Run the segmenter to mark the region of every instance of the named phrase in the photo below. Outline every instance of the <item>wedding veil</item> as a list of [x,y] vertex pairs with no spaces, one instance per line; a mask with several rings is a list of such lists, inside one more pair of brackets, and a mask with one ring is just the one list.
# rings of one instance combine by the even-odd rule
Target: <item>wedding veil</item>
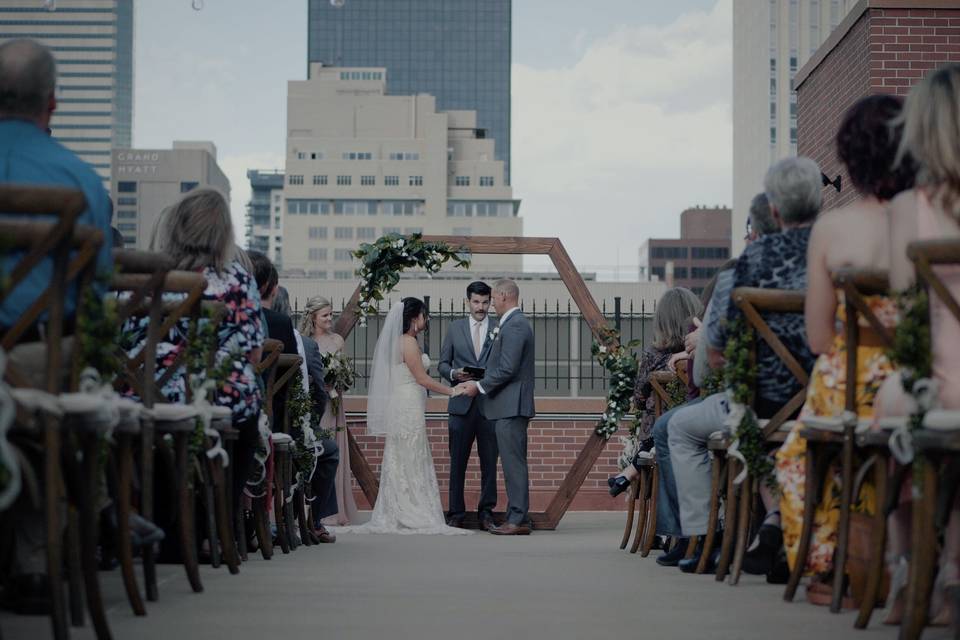
[[371,435],[387,435],[393,421],[389,409],[390,400],[394,390],[398,365],[402,364],[400,339],[402,335],[404,302],[397,302],[391,308],[385,320],[374,350],[368,394],[367,413],[367,433]]

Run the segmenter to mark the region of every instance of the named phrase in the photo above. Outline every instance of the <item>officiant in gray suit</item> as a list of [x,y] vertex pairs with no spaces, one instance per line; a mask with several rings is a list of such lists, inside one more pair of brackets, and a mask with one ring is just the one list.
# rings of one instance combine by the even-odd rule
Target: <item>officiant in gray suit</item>
[[[494,425],[483,416],[480,410],[480,400],[464,395],[449,399],[448,403],[450,468],[448,526],[463,526],[466,510],[464,496],[465,475],[473,444],[476,439],[481,472],[481,493],[477,508],[478,518],[482,528],[488,530],[494,526],[492,514],[497,502],[496,482],[498,450]],[[455,385],[473,379],[485,368],[491,343],[490,335],[495,325],[488,316],[491,299],[491,287],[482,281],[475,281],[467,287],[466,293],[470,316],[452,322],[443,342],[438,367],[441,376]]]
[[529,487],[527,453],[527,426],[535,414],[534,398],[535,378],[535,345],[532,327],[519,308],[519,287],[511,280],[500,280],[494,285],[492,299],[500,320],[490,347],[486,370],[481,380],[464,382],[458,385],[464,393],[472,397],[482,394],[481,410],[487,419],[494,422],[499,452],[502,464],[508,501],[506,522],[489,530],[495,535],[529,535]]

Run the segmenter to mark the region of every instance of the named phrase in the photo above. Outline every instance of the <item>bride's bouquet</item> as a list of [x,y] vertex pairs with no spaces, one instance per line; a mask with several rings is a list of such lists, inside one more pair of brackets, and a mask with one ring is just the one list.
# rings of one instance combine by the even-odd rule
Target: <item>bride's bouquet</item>
[[[320,355],[324,370],[324,383],[329,390],[329,395],[331,402],[331,407],[335,415],[339,414],[343,394],[354,385],[356,376],[352,362],[340,351]],[[338,425],[337,430],[343,428]]]

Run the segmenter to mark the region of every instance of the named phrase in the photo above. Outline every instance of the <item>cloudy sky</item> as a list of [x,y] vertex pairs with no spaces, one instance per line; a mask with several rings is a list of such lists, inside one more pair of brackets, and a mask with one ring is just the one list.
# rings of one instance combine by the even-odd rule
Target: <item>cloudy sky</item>
[[[580,268],[612,277],[619,263],[621,278],[636,274],[637,250],[646,238],[679,235],[679,211],[690,205],[730,204],[732,187],[731,56],[732,17],[730,0],[674,0],[670,3],[630,0],[513,0],[513,184],[528,235],[560,236]],[[134,145],[141,148],[168,148],[172,140],[211,139],[218,147],[220,164],[231,180],[234,220],[241,226],[249,189],[245,174],[248,168],[284,168],[286,80],[306,78],[306,0],[202,0],[203,10],[193,11],[190,0],[137,3]],[[543,263],[531,258],[527,267],[537,268]]]

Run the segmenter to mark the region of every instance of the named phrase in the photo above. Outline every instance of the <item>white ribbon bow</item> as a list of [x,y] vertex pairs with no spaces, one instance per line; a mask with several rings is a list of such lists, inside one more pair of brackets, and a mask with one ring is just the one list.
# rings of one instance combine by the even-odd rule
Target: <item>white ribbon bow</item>
[[745,480],[749,471],[745,457],[739,450],[740,439],[736,434],[740,424],[748,409],[745,405],[735,402],[732,395],[731,390],[726,390],[728,409],[728,414],[724,421],[724,426],[733,439],[727,449],[727,456],[740,461],[742,468],[740,472],[734,480],[734,485],[739,486]]
[[7,438],[7,434],[13,422],[16,410],[14,400],[9,388],[3,379],[7,361],[6,352],[0,347],[0,467],[5,468],[9,476],[6,486],[0,489],[0,511],[4,510],[12,504],[19,494],[21,489],[21,475],[18,460]]
[[212,380],[204,380],[199,376],[191,376],[190,383],[194,399],[192,404],[197,411],[202,422],[204,435],[210,439],[211,444],[205,453],[210,460],[219,457],[223,468],[229,467],[229,455],[222,445],[222,440],[219,432],[211,427],[212,419],[212,406],[207,399],[207,392],[216,387],[216,382]]

